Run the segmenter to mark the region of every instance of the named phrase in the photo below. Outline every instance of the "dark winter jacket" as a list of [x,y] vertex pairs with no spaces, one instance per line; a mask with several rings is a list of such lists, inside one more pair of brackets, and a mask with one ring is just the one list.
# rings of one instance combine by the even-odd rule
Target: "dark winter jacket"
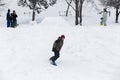
[[11,16],[9,11],[7,14],[6,20],[11,20]]
[[17,18],[18,17],[17,14],[12,13],[11,15],[12,17],[13,22],[17,21],[16,17]]
[[61,52],[60,51],[63,45],[63,39],[62,41],[61,37],[60,37],[54,42],[52,51],[56,52],[55,51]]

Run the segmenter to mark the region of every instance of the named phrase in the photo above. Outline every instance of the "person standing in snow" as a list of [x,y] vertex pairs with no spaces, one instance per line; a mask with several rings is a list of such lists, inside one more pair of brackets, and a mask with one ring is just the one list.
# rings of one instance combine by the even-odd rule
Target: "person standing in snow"
[[7,24],[7,28],[11,26],[11,18],[10,9],[8,9],[7,16],[6,15]]
[[51,62],[52,60],[52,64],[55,65],[56,65],[55,61],[59,58],[60,54],[59,55],[61,48],[62,48],[65,37],[64,35],[60,35],[62,36],[58,37],[57,41],[56,39],[53,45],[52,51],[54,52],[54,57],[53,55],[50,59]]
[[16,27],[17,25],[17,19],[16,18],[18,17],[14,9],[12,15],[11,13],[12,18],[12,22],[11,27]]
[[108,13],[110,12],[107,11],[107,7],[106,9],[105,7],[101,13],[103,14],[101,20],[100,25],[102,25],[107,26],[106,22],[107,22]]

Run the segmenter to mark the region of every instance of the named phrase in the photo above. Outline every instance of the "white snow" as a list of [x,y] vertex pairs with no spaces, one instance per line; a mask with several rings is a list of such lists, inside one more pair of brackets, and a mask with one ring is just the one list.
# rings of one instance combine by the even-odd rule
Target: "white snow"
[[[87,11],[83,17],[83,26],[74,26],[74,16],[65,17],[63,16],[57,16],[56,11],[55,16],[48,14],[43,14],[50,10],[46,11],[39,15],[37,15],[37,21],[33,22],[31,22],[31,15],[29,14],[23,15],[24,11],[20,11],[19,10],[15,11],[18,13],[18,20],[19,26],[15,28],[6,28],[5,11],[3,11],[2,15],[0,18],[0,23],[1,21],[0,28],[0,80],[120,80],[120,27],[120,23],[116,24],[115,22],[114,24],[114,12],[108,19],[108,25],[106,26],[99,26],[99,21],[100,15],[93,13],[95,14],[91,13],[93,12],[87,13]],[[50,64],[49,59],[53,55],[52,48],[53,42],[62,34],[66,35],[65,36],[65,41],[60,53],[60,57],[56,62],[58,66],[54,66]],[[14,9],[13,5],[9,6],[13,9]],[[50,8],[51,10],[55,10],[55,6],[54,8]],[[29,10],[25,9],[27,13]],[[21,9],[22,10],[22,8],[18,7],[16,7]],[[87,14],[91,14],[92,15],[87,15]],[[12,3],[10,4],[14,4],[16,3]]]

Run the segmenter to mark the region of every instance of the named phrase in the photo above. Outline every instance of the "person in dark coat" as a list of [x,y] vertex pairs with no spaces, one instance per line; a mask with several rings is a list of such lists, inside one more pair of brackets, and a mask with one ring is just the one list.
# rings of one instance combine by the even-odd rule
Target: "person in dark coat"
[[6,16],[7,24],[7,28],[11,26],[11,17],[10,10],[9,8]]
[[15,11],[14,9],[12,15],[11,13],[12,21],[11,27],[16,27],[17,25],[17,19],[16,18],[18,17]]
[[53,56],[49,59],[51,60],[53,65],[56,65],[55,61],[59,58],[60,54],[59,55],[61,48],[62,48],[65,37],[66,36],[62,35],[56,40],[55,41],[53,45],[52,51],[54,52],[54,56]]

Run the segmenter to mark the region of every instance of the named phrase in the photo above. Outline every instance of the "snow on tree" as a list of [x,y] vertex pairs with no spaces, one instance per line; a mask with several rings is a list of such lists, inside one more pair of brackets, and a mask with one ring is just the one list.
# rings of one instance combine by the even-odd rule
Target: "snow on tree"
[[0,7],[5,5],[5,2],[4,4],[2,0],[0,0]]
[[55,4],[56,4],[57,0],[49,0],[49,5],[51,6]]
[[97,8],[97,7],[94,1],[93,0],[75,0],[75,13],[76,13],[75,17],[76,15],[75,19],[76,17],[75,21],[75,25],[79,25],[78,24],[82,25],[82,16],[83,12],[82,14],[83,8],[83,3],[86,1],[86,2],[90,2],[96,10]]
[[35,12],[39,13],[43,10],[48,8],[50,4],[51,5],[54,5],[56,2],[56,0],[50,0],[50,2],[49,4],[47,0],[19,0],[18,4],[19,6],[28,7],[32,10],[33,10],[32,21],[36,20],[35,19]]
[[0,11],[4,9],[3,6],[4,8],[5,2],[4,4],[3,0],[0,0]]
[[[82,15],[83,3],[86,1],[88,4],[88,2],[92,4],[93,7],[97,10],[98,10],[97,6],[94,1],[94,0],[65,0],[68,5],[66,12],[66,17],[68,14],[69,8],[71,7],[75,12],[75,25],[79,25],[78,24],[82,25]],[[74,3],[76,5],[71,4]],[[74,8],[74,6],[75,6],[75,7]]]

